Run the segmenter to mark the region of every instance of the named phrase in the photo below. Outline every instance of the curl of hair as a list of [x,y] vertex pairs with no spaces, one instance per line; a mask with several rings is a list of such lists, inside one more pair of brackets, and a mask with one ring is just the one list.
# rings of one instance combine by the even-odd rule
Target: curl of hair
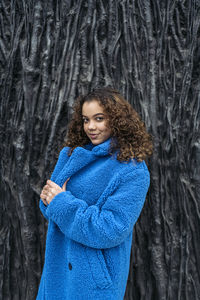
[[70,147],[70,150],[68,154],[70,156],[76,147],[83,147],[90,142],[90,141],[83,129],[82,108],[84,102],[97,100],[104,110],[104,112],[107,116],[108,120],[108,125],[111,129],[111,142],[109,152],[112,156],[117,150],[117,159],[122,162],[128,161],[134,157],[139,163],[152,154],[153,148],[152,138],[150,134],[147,133],[144,122],[140,118],[137,112],[133,108],[130,103],[128,103],[118,91],[109,87],[105,88],[99,88],[94,90],[86,95],[82,95],[77,98],[73,106],[73,113],[72,118],[68,125],[67,140],[64,145]]

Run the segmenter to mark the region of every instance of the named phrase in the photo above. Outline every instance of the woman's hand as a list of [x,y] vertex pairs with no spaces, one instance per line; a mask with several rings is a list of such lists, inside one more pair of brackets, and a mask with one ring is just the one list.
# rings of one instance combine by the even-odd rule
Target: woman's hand
[[71,178],[68,178],[64,184],[62,188],[58,185],[52,181],[51,180],[47,180],[47,183],[43,188],[41,192],[40,197],[45,205],[49,204],[53,199],[56,195],[64,191],[66,191],[66,185],[68,181]]

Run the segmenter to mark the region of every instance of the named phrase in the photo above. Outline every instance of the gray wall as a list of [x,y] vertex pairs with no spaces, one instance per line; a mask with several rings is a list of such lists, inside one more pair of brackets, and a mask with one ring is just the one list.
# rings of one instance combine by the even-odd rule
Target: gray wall
[[35,299],[44,261],[45,239],[47,225],[39,209],[39,195],[42,187],[50,175],[63,142],[74,99],[79,93],[83,93],[98,85],[115,85],[139,113],[146,124],[148,131],[154,136],[154,154],[148,162],[151,174],[151,185],[144,209],[136,226],[134,232],[130,271],[125,300],[167,300],[182,299],[195,300],[200,299],[200,258],[199,254],[200,242],[200,128],[200,1],[140,0],[131,1],[95,0],[54,1],[50,0],[33,1],[15,0],[0,0],[0,167],[1,176],[0,185],[0,299],[28,300]]

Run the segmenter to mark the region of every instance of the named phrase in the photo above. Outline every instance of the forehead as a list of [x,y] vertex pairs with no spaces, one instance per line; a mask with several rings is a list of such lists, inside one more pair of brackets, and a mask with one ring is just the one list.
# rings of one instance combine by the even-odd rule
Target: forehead
[[102,105],[100,105],[100,103],[96,100],[91,100],[93,101],[88,101],[84,102],[83,106],[82,107],[82,114],[85,115],[100,113],[104,113],[104,109]]

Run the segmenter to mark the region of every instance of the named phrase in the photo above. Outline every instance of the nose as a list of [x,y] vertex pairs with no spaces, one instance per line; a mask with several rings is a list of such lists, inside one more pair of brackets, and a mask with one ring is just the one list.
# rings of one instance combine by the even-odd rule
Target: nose
[[88,129],[91,130],[96,128],[95,122],[91,121],[90,121],[88,125]]

